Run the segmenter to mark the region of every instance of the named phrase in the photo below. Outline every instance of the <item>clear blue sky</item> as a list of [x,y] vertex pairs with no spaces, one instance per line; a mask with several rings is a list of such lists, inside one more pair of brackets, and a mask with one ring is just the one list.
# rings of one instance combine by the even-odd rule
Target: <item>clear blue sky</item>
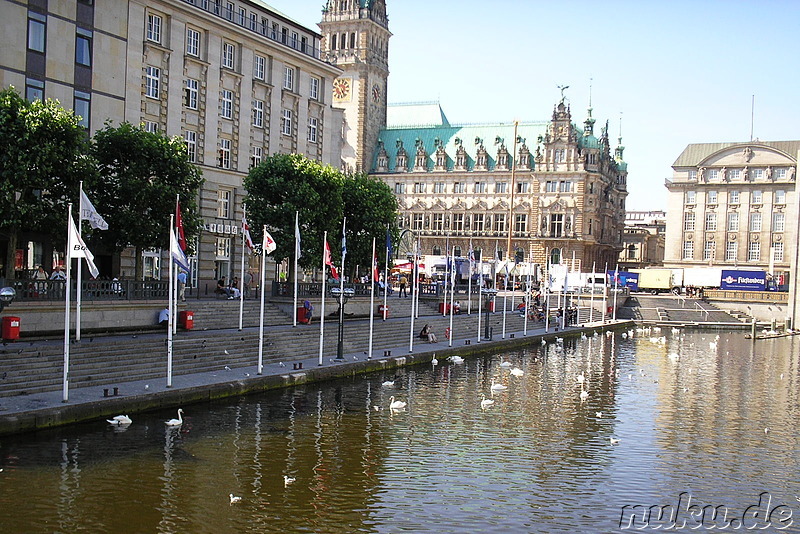
[[[751,101],[755,94],[753,136],[768,141],[800,139],[799,79],[797,34],[800,21],[800,0],[589,1],[565,0],[558,2],[523,0],[461,1],[386,0],[390,32],[388,102],[438,101],[452,123],[497,122],[548,120],[560,94],[557,85],[570,85],[566,92],[575,122],[582,126],[588,105],[590,77],[597,135],[607,119],[614,147],[621,123],[628,171],[628,209],[666,209],[664,179],[672,176],[671,165],[688,143],[749,141],[751,129]],[[266,0],[288,16],[317,31],[324,0]]]

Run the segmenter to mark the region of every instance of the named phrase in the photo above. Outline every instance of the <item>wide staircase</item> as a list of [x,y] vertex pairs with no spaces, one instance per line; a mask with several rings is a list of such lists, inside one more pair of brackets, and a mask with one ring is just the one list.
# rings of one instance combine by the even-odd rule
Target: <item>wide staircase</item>
[[635,320],[647,323],[663,323],[674,324],[707,326],[720,325],[741,325],[743,321],[740,315],[735,316],[718,308],[706,301],[667,296],[653,296],[637,295],[630,297],[618,313],[618,318]]

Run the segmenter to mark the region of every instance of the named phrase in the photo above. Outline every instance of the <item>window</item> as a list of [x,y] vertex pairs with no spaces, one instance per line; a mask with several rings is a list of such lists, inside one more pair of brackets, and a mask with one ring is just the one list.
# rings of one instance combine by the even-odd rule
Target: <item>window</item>
[[739,204],[740,202],[740,192],[737,190],[731,190],[729,193],[729,204]]
[[750,242],[748,245],[748,261],[760,261],[760,242]]
[[263,127],[264,123],[264,101],[260,100],[253,100],[252,119],[252,125],[256,127]]
[[514,222],[514,232],[527,232],[527,214],[516,214]]
[[555,192],[557,191],[558,183],[555,181],[547,181],[545,191],[549,193],[551,192]]
[[705,231],[711,232],[716,231],[717,227],[717,218],[716,213],[707,213],[705,216]]
[[148,133],[156,133],[159,131],[159,127],[158,123],[153,121],[145,120],[144,123],[144,131]]
[[750,214],[750,218],[749,231],[752,232],[760,232],[762,228],[762,218],[761,213],[756,212]]
[[283,88],[289,90],[293,90],[294,86],[294,68],[286,66],[284,72],[284,79]]
[[319,95],[320,79],[315,77],[310,77],[310,84],[309,97],[315,100],[319,100]]
[[685,212],[684,215],[684,223],[683,227],[684,231],[693,231],[695,228],[695,212]]
[[160,95],[160,69],[156,67],[148,66],[146,68],[145,91],[146,97],[158,99]]
[[462,168],[466,166],[466,155],[462,153],[458,153],[456,156],[456,167]]
[[455,232],[463,232],[464,228],[464,213],[454,213],[452,217],[452,230]]
[[187,28],[186,47],[186,54],[196,57],[200,57],[200,32],[190,28]]
[[75,60],[77,64],[89,67],[92,65],[91,47],[92,39],[92,33],[91,31],[78,28],[76,31],[76,39]]
[[185,83],[185,96],[184,103],[187,108],[195,110],[199,108],[198,107],[199,81],[194,79],[187,79]]
[[736,241],[726,242],[725,261],[731,262],[736,261],[738,252],[738,244]]
[[231,215],[231,205],[232,191],[227,189],[218,189],[217,210],[217,217],[224,219],[229,219]]
[[445,182],[435,182],[433,185],[433,193],[436,194],[443,194],[447,191],[446,190]]
[[689,170],[688,173],[688,180],[691,181],[696,181],[697,179],[697,170]]
[[483,194],[486,192],[486,184],[483,182],[476,182],[474,185],[474,193]]
[[281,133],[284,135],[292,135],[292,111],[288,109],[282,109],[281,126]]
[[423,214],[419,213],[414,213],[412,216],[412,230],[422,230],[423,228]]
[[785,217],[784,213],[777,212],[772,214],[772,232],[785,232]]
[[432,229],[435,231],[442,231],[444,228],[444,215],[441,213],[437,213],[432,215]]
[[291,32],[290,45],[291,47],[296,49],[298,45],[298,40],[299,36],[297,32]]
[[754,190],[751,194],[751,204],[762,204],[763,200],[763,198],[762,191],[758,190]]
[[494,232],[506,232],[506,214],[496,214],[494,218]]
[[784,190],[776,190],[774,194],[774,199],[773,203],[776,204],[786,204],[786,191]]
[[774,178],[778,180],[782,180],[786,178],[787,174],[787,169],[785,168],[778,168],[774,170]]
[[261,163],[263,155],[263,148],[259,146],[254,146],[252,150],[251,159],[251,167],[256,167]]
[[300,49],[303,53],[307,53],[308,47],[308,38],[304,36],[302,37],[301,38],[300,45]]
[[396,182],[394,188],[394,193],[397,194],[404,194],[405,192],[405,184]]
[[146,40],[154,42],[161,43],[161,36],[162,20],[161,16],[153,14],[147,14],[147,19]]
[[632,244],[628,245],[628,254],[627,256],[629,260],[635,260],[637,257],[637,251],[636,246],[635,244]]
[[224,15],[227,20],[232,21],[234,20],[234,4],[231,2],[227,2],[225,11]]
[[562,192],[571,192],[572,190],[572,182],[570,181],[559,181],[559,191]]
[[751,179],[754,180],[758,180],[763,179],[764,175],[764,169],[761,168],[751,169]]
[[716,191],[708,191],[707,194],[706,203],[710,205],[714,205],[718,203],[718,192]]
[[564,214],[554,214],[550,216],[550,237],[559,237],[562,235],[564,219]]
[[727,220],[727,231],[732,232],[739,232],[739,214],[735,212],[732,213],[728,213]]
[[217,259],[229,258],[230,254],[231,242],[231,238],[216,237],[216,253]]
[[238,16],[239,14],[238,20],[238,24],[242,26],[246,24],[247,17],[247,13],[245,8],[240,7],[239,9]]
[[484,214],[473,214],[472,219],[472,227],[473,231],[479,232],[483,232],[485,228],[485,219]]
[[184,141],[186,145],[187,150],[187,154],[189,161],[193,163],[196,162],[197,146],[197,132],[189,130],[184,132]]
[[517,185],[517,191],[515,192],[522,194],[527,194],[529,189],[529,182],[518,182]]
[[498,193],[503,194],[507,192],[507,182],[497,182],[495,185],[495,191],[496,195]]
[[686,191],[685,196],[685,203],[688,205],[694,205],[696,202],[696,192],[694,191]]
[[741,170],[739,169],[729,169],[728,174],[729,180],[737,180],[741,178]]
[[565,150],[563,149],[558,149],[554,151],[554,161],[557,163],[563,163],[565,160]]
[[220,111],[220,115],[222,118],[231,119],[233,118],[233,92],[229,90],[221,90]]
[[266,58],[262,56],[256,55],[254,57],[253,77],[259,80],[264,80],[265,76]]
[[224,169],[230,169],[231,159],[231,140],[227,139],[220,139],[219,146],[218,162],[218,166]]
[[43,81],[37,80],[30,78],[26,78],[26,92],[25,97],[28,101],[41,100],[43,99],[44,83]]
[[309,118],[308,131],[308,141],[311,143],[316,143],[318,134],[318,118]]
[[34,51],[44,53],[45,51],[46,37],[46,17],[37,13],[29,12],[28,17],[28,49]]
[[223,43],[222,54],[222,67],[229,69],[234,69],[235,59],[235,48],[233,44],[229,43]]
[[694,241],[683,241],[683,252],[682,259],[693,259],[694,247]]
[[421,194],[426,192],[426,184],[424,183],[416,182],[418,183],[414,183],[413,192],[416,194]]
[[704,245],[703,256],[703,260],[713,260],[715,257],[715,241],[706,241]]
[[455,182],[454,185],[454,193],[457,194],[463,194],[465,191],[465,183],[463,182]]
[[337,40],[338,34],[334,34],[336,33],[332,34],[330,38],[331,46],[331,50],[336,50],[337,48]]
[[89,129],[90,109],[90,95],[91,94],[79,91],[75,91],[74,94],[74,107],[73,107],[75,114],[80,117],[79,121],[79,125],[86,129]]
[[356,33],[354,32],[350,34],[350,48],[355,48],[356,46]]
[[776,242],[772,243],[773,255],[773,261],[780,262],[784,261],[784,242]]
[[258,25],[258,14],[256,13],[251,13],[250,16],[250,29],[253,31],[257,31]]
[[709,169],[708,172],[708,180],[711,181],[717,181],[719,178],[719,170],[717,169]]

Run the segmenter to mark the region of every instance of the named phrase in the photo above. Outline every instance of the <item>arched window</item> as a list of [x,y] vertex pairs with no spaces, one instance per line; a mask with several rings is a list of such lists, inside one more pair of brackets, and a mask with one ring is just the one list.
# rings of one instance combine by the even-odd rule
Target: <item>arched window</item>
[[432,255],[442,255],[441,247],[436,245],[432,247]]
[[550,264],[552,265],[556,265],[561,263],[561,251],[559,248],[555,248],[551,250],[550,255]]
[[455,246],[454,249],[454,256],[459,257],[463,256],[462,255],[462,250],[460,246]]

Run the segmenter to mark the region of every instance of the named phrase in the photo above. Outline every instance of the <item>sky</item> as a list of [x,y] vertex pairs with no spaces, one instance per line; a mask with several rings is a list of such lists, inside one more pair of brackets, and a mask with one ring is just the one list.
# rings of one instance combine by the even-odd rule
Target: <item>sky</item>
[[[797,95],[800,78],[796,34],[800,20],[800,0],[697,0],[655,1],[510,0],[476,1],[386,0],[390,28],[388,103],[438,101],[449,121],[454,124],[549,120],[561,94],[558,86],[569,85],[565,92],[575,123],[582,128],[591,95],[596,136],[607,119],[613,149],[621,132],[628,167],[628,210],[663,210],[667,208],[664,180],[672,176],[672,164],[688,144],[710,142],[748,142],[752,137],[766,141],[799,140],[800,108]],[[317,32],[324,0],[268,0],[275,8]]]

